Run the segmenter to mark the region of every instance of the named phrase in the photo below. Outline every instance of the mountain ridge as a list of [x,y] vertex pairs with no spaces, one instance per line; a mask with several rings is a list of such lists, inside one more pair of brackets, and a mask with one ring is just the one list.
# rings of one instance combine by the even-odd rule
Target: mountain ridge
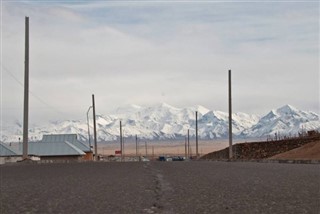
[[[200,139],[219,139],[228,137],[228,113],[220,111],[214,111],[200,105],[184,108],[177,108],[168,104],[164,103],[149,107],[144,107],[136,105],[129,105],[116,109],[114,113],[107,115],[99,114],[96,116],[98,141],[113,141],[119,139],[119,125],[121,119],[123,126],[123,137],[133,137],[137,134],[141,139],[155,140],[182,139],[186,134],[189,128],[191,137],[195,137],[195,111],[198,111],[198,131]],[[280,134],[283,136],[292,136],[303,130],[320,130],[319,116],[313,112],[299,110],[288,104],[276,109],[273,109],[266,114],[261,116],[239,112],[232,114],[233,134],[235,138],[253,138],[272,137],[276,134]],[[63,134],[76,133],[82,141],[88,141],[88,128],[87,121],[74,120],[59,121],[51,122],[47,125],[42,127],[36,126],[29,130],[29,136],[31,141],[41,140],[43,134]],[[1,137],[1,141],[6,142],[16,142],[22,138],[22,129],[20,121],[15,121],[13,125],[4,129]],[[92,118],[90,118],[90,132],[93,133],[92,124]]]

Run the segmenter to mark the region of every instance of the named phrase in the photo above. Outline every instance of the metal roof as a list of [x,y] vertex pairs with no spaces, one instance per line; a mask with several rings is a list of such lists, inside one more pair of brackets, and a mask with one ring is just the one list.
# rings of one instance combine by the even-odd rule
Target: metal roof
[[[54,134],[56,135],[44,135],[42,141],[38,142],[28,142],[28,155],[43,156],[60,156],[81,155],[85,155],[85,152],[91,151],[89,147],[77,140],[77,134],[64,134],[60,135]],[[19,149],[15,149],[7,144],[0,143],[0,156],[18,156],[22,155],[22,144],[19,145]]]
[[68,142],[72,144],[76,147],[80,149],[85,152],[87,152],[91,151],[89,147],[78,140],[77,139],[77,134],[53,134],[51,135],[43,135],[42,142],[49,143],[47,142],[55,143]]
[[16,151],[16,150],[12,148],[8,145],[4,143],[0,142],[0,156],[4,157],[9,156],[17,156],[19,155],[19,151]]
[[76,141],[77,141],[77,134],[52,134],[48,135],[43,135],[42,142],[62,142],[67,141],[71,143],[71,142]]
[[47,143],[39,142],[29,142],[28,145],[28,153],[29,155],[42,156],[66,156],[81,155],[85,155],[85,153],[81,150],[70,143],[68,142],[45,142]]

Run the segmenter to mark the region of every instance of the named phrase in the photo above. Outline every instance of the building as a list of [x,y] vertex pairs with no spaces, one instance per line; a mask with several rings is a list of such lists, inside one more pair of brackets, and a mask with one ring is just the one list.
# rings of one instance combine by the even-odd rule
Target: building
[[0,142],[0,164],[8,163],[13,162],[18,162],[16,161],[22,160],[21,154],[18,153],[20,152],[11,147],[7,144]]
[[[28,156],[35,160],[35,159],[47,161],[70,161],[89,160],[93,160],[93,153],[89,147],[78,140],[76,134],[56,134],[52,135],[44,135],[42,140],[38,142],[28,142]],[[22,143],[9,145],[10,144],[0,143],[0,158],[1,164],[9,162],[16,162],[22,160]]]
[[63,160],[76,161],[83,160],[86,154],[83,151],[67,141],[61,142],[45,142],[39,141],[41,142],[29,142],[28,145],[28,155],[31,156],[35,156],[40,157],[41,160],[50,160],[55,161],[59,160],[59,161]]
[[85,156],[82,158],[85,160],[93,160],[93,152],[92,152],[90,147],[86,145],[77,139],[77,134],[53,134],[51,135],[43,135],[43,137],[41,141],[43,143],[56,143],[67,142],[71,144],[85,153]]

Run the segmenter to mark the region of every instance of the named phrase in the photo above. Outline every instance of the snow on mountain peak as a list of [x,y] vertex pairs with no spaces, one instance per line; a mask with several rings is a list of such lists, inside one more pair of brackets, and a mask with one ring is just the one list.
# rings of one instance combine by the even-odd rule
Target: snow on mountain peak
[[[124,136],[128,137],[137,135],[141,138],[153,140],[184,137],[189,128],[193,137],[195,130],[195,111],[199,112],[198,117],[199,137],[203,139],[223,138],[228,136],[228,113],[220,111],[212,111],[202,106],[198,106],[183,108],[177,108],[165,103],[163,103],[150,107],[143,107],[135,105],[128,105],[118,108],[114,115],[97,115],[98,141],[104,141],[117,140],[119,137],[119,121],[122,121]],[[271,111],[261,118],[256,115],[251,115],[244,113],[235,113],[232,115],[233,135],[240,137],[260,137],[270,135],[280,131],[284,134],[297,134],[303,126],[305,131],[313,129],[320,130],[319,116],[315,113],[298,110],[294,107],[290,105],[286,105]],[[66,121],[52,122],[44,127],[37,127],[30,129],[29,135],[33,140],[37,139],[41,139],[43,134],[77,133],[81,139],[86,140],[88,135],[87,130],[87,121],[71,120],[64,120]],[[21,128],[18,123],[14,126],[6,126],[1,140],[7,142],[18,141],[22,134]],[[89,121],[91,130],[92,130],[92,116]]]
[[299,110],[292,106],[288,104],[286,105],[285,105],[277,109],[276,112],[280,114],[296,114],[300,111]]
[[204,115],[210,111],[209,109],[205,108],[205,107],[200,105],[196,105],[194,108],[194,111],[198,111],[199,114]]
[[156,107],[161,108],[165,108],[173,110],[180,110],[180,109],[170,105],[166,103],[162,103],[155,106]]
[[256,124],[249,129],[244,131],[243,134],[246,135],[253,136],[251,137],[271,136],[275,133],[279,133],[283,135],[292,135],[296,134],[301,131],[301,127],[308,127],[304,130],[320,130],[319,116],[313,113],[301,111],[290,105],[286,105],[274,110],[270,111],[268,114],[260,119],[257,124]]
[[142,107],[134,104],[128,104],[130,105],[126,105],[118,108],[114,111],[114,114],[126,114],[135,112],[140,110],[141,108],[142,110]]

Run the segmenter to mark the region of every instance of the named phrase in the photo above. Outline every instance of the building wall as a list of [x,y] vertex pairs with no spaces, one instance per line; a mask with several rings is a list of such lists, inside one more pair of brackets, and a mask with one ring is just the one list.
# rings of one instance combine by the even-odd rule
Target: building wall
[[82,156],[42,156],[41,159],[41,161],[48,161],[48,160],[56,162],[63,161],[78,161],[82,159]]
[[86,154],[87,155],[83,156],[83,160],[93,160],[93,152],[86,152]]
[[13,163],[19,161],[23,160],[22,159],[22,157],[20,156],[11,156],[9,157],[0,157],[0,165],[2,164],[9,163]]

